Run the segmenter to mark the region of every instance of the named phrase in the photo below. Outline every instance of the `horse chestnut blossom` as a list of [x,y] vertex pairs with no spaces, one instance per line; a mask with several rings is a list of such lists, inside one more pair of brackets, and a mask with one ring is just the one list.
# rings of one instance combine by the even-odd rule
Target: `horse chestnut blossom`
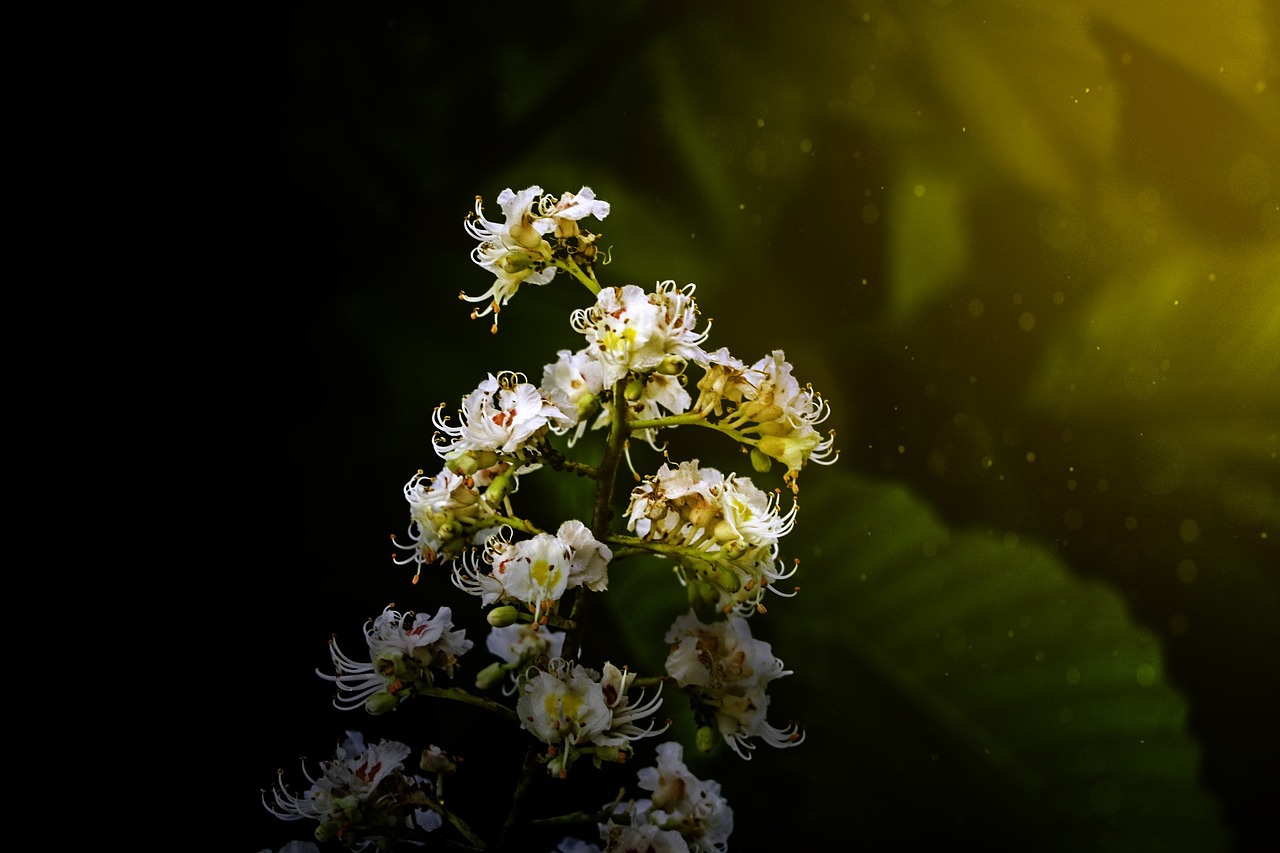
[[776,748],[792,747],[803,741],[804,736],[796,724],[781,730],[765,720],[769,699],[765,692],[770,681],[792,674],[772,652],[770,644],[753,639],[747,619],[734,615],[706,624],[691,611],[675,620],[663,639],[672,647],[666,661],[666,670],[679,686],[686,689],[695,705],[695,720],[714,729],[740,758],[749,759],[755,737]]
[[491,686],[503,677],[504,673],[509,675],[509,684],[503,687],[503,692],[511,695],[518,687],[523,671],[529,667],[545,666],[547,662],[562,655],[565,637],[564,633],[537,623],[517,622],[513,624],[492,627],[486,642],[487,649],[503,661],[485,668],[477,677],[477,685],[484,687]]
[[634,704],[626,694],[636,676],[606,662],[602,672],[557,658],[525,680],[516,708],[522,727],[552,748],[548,751],[547,773],[564,777],[575,760],[583,754],[591,754],[605,760],[618,761],[632,751],[631,741],[662,734],[669,726],[640,728],[637,722],[653,714],[662,704],[661,687],[653,698],[646,701],[643,692]]
[[[657,741],[655,763],[638,770],[638,791],[599,806],[563,806],[538,784],[589,791],[557,781],[611,763],[633,762],[643,743],[669,733],[673,721],[656,716],[675,689],[692,711],[695,747],[705,752],[724,746],[745,760],[760,743],[779,748],[797,746],[805,736],[797,723],[781,729],[766,721],[769,683],[789,674],[768,643],[753,639],[747,616],[763,618],[765,592],[792,597],[783,584],[799,567],[780,558],[780,542],[798,519],[797,477],[809,462],[835,462],[834,437],[817,432],[831,412],[825,399],[798,380],[780,348],[751,364],[709,344],[711,323],[703,320],[693,285],[655,277],[653,286],[602,285],[596,276],[611,260],[586,223],[607,218],[612,207],[589,187],[555,195],[535,185],[498,194],[502,218],[489,220],[478,197],[463,226],[476,241],[470,256],[493,279],[485,293],[460,298],[476,304],[471,317],[497,316],[524,284],[545,285],[570,279],[592,294],[560,330],[581,345],[556,350],[536,385],[514,370],[490,373],[462,399],[455,418],[442,403],[432,412],[432,449],[442,465],[418,470],[400,487],[410,517],[405,531],[391,536],[394,566],[416,565],[411,582],[445,580],[480,601],[491,657],[469,672],[472,644],[447,605],[430,614],[388,606],[363,625],[368,660],[349,656],[330,638],[331,671],[316,674],[335,685],[334,707],[383,716],[407,700],[458,703],[477,714],[475,730],[460,731],[451,717],[389,715],[384,724],[411,723],[411,733],[447,718],[440,745],[418,746],[417,777],[403,768],[412,747],[397,739],[369,746],[352,731],[300,795],[289,792],[281,772],[261,803],[281,820],[313,820],[315,841],[354,850],[412,845],[478,851],[537,845],[525,832],[579,824],[596,827],[599,843],[564,838],[559,853],[726,853],[735,818],[718,782],[693,776],[678,740]],[[685,587],[688,607],[662,636],[644,636],[632,614],[652,612],[659,599],[592,604],[600,594],[631,596],[658,583],[644,575],[664,560]],[[750,456],[754,474],[725,473],[694,458],[676,459],[676,428],[710,429]],[[611,616],[620,623],[603,634],[634,646],[629,653],[666,652],[665,672],[638,674],[601,656],[590,621]],[[443,799],[444,777],[479,770],[478,775]],[[490,781],[513,776],[514,793],[489,792]],[[530,490],[519,488],[535,475],[536,506],[522,506]],[[637,574],[636,584],[609,583],[618,570]],[[485,743],[485,758],[465,754],[464,743]],[[776,461],[784,468],[776,484],[762,481]],[[311,842],[292,842],[284,851],[316,850]],[[437,575],[422,569],[434,563],[448,566]],[[624,464],[635,481],[623,488]],[[567,477],[563,488],[542,478]],[[485,790],[468,805],[466,791]]]
[[428,480],[421,469],[404,485],[403,492],[410,509],[410,522],[407,534],[413,545],[402,546],[391,536],[396,547],[410,552],[406,557],[393,557],[398,564],[417,563],[413,582],[417,583],[423,565],[435,562],[448,551],[454,555],[473,540],[475,533],[490,526],[498,516],[494,508],[482,498],[481,490],[498,474],[510,468],[510,463],[500,462],[495,467],[467,475],[445,468]]
[[792,529],[798,509],[796,503],[785,513],[780,512],[778,493],[764,493],[749,479],[733,474],[726,476],[714,468],[701,468],[697,460],[688,460],[674,467],[666,463],[632,491],[626,525],[644,540],[675,546],[672,555],[677,562],[677,575],[688,588],[691,602],[714,604],[719,610],[747,615],[763,609],[762,598],[766,590],[789,597],[775,585],[793,575],[797,568],[780,565],[778,539]]
[[[496,277],[490,289],[477,296],[459,295],[464,301],[488,303],[472,312],[473,319],[491,314],[495,316],[493,331],[497,331],[496,316],[524,283],[544,285],[553,280],[557,270],[557,259],[566,264],[580,255],[588,262],[594,258],[594,235],[581,231],[578,221],[590,215],[603,220],[610,211],[610,203],[597,199],[590,187],[584,187],[576,194],[565,192],[559,199],[544,195],[541,186],[533,185],[518,192],[508,188],[498,195],[498,202],[504,212],[504,221],[500,223],[487,219],[483,213],[481,197],[476,198],[474,211],[464,222],[465,230],[480,243],[472,251],[473,261]],[[549,234],[556,238],[557,248],[544,237]],[[557,252],[560,243],[569,247],[567,252]]]
[[364,630],[371,660],[367,662],[357,661],[341,652],[335,639],[330,639],[330,651],[335,671],[333,675],[317,671],[321,677],[336,683],[338,691],[333,703],[341,710],[351,710],[363,706],[371,713],[380,714],[395,708],[408,696],[434,685],[433,669],[440,670],[452,678],[460,656],[474,645],[465,638],[465,630],[453,630],[450,607],[441,607],[433,617],[395,611],[389,605],[377,618],[367,621]]
[[562,523],[556,534],[539,533],[528,539],[512,541],[507,529],[486,540],[482,558],[491,570],[485,573],[473,555],[454,568],[454,584],[466,592],[480,597],[483,607],[499,601],[523,603],[537,620],[547,616],[567,589],[583,586],[598,592],[607,589],[607,568],[613,553],[608,546],[596,540],[582,522],[572,519]]
[[556,849],[561,853],[584,853],[588,851],[667,850],[727,851],[729,837],[733,828],[733,812],[721,792],[721,785],[713,780],[702,780],[693,775],[683,762],[683,748],[677,742],[665,742],[657,746],[657,765],[638,770],[638,786],[651,796],[615,805],[608,821],[598,825],[600,839],[606,843],[605,849],[574,838],[563,839]]
[[725,414],[718,424],[744,438],[762,455],[782,462],[792,485],[805,463],[831,464],[839,457],[834,448],[834,434],[823,438],[816,429],[830,414],[829,404],[810,386],[801,387],[792,374],[793,369],[782,350],[775,350],[749,367],[722,349],[704,357],[700,362],[705,374],[698,384],[701,393],[694,408],[704,414]]
[[371,845],[389,830],[405,827],[433,831],[444,823],[437,812],[415,806],[417,790],[425,781],[403,774],[403,761],[411,752],[410,747],[398,741],[384,740],[368,747],[359,731],[348,731],[343,742],[336,747],[334,759],[321,762],[319,776],[312,776],[303,764],[303,772],[311,785],[302,795],[291,795],[280,772],[269,803],[263,795],[264,807],[278,818],[291,821],[312,820],[319,822],[315,835],[321,841],[344,838],[358,850]]
[[490,467],[498,461],[500,454],[518,458],[529,439],[553,422],[568,422],[568,417],[546,399],[539,390],[516,373],[502,372],[496,376],[491,373],[475,390],[464,397],[459,413],[461,424],[454,426],[441,413],[443,404],[433,412],[433,422],[448,438],[436,437],[435,445],[438,454],[452,465],[456,465],[464,454],[472,458],[471,470]]
[[601,395],[605,388],[604,368],[589,349],[572,352],[566,349],[557,353],[557,361],[546,365],[540,389],[542,393],[568,419],[550,424],[552,431],[561,434],[572,432],[567,441],[570,448],[583,435],[592,416],[600,413],[605,420],[596,422],[597,427],[606,425],[609,411],[602,412]]
[[651,371],[680,360],[689,361],[702,357],[701,343],[707,339],[708,330],[695,331],[698,312],[691,284],[679,290],[673,281],[664,281],[651,294],[634,285],[606,288],[601,291],[594,307],[576,310],[571,317],[572,327],[587,338],[587,350],[604,368],[604,385],[609,386],[631,373]]
[[676,830],[692,849],[726,851],[733,826],[733,812],[721,792],[721,785],[713,780],[700,780],[690,772],[683,760],[683,748],[677,742],[665,742],[657,746],[657,766],[643,768],[638,773],[639,788],[652,792],[649,798],[636,801],[630,809],[632,824],[647,822],[666,830]]

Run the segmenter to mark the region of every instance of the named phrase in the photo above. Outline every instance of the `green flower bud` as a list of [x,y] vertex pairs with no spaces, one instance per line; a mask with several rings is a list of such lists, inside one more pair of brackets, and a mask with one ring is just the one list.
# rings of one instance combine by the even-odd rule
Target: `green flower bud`
[[627,401],[634,402],[640,399],[643,394],[645,387],[645,383],[643,379],[635,378],[628,382],[624,391],[624,396]]
[[505,627],[514,624],[519,621],[519,612],[516,607],[509,605],[505,605],[493,609],[489,611],[486,618],[489,624],[494,627]]
[[400,704],[400,699],[396,696],[386,692],[380,692],[371,696],[366,700],[365,705],[366,711],[372,715],[381,715],[395,709]]
[[685,364],[684,360],[675,355],[667,355],[656,369],[656,372],[665,375],[678,375],[684,370]]
[[488,690],[497,684],[504,676],[507,670],[501,662],[495,662],[488,665],[477,674],[475,681],[476,688],[480,690]]
[[751,463],[755,471],[759,473],[768,473],[771,467],[772,462],[771,458],[757,447],[752,447],[750,451],[750,457]]
[[775,419],[758,423],[754,430],[762,435],[785,437],[795,431],[795,428],[784,420]]
[[446,457],[446,461],[452,470],[459,471],[466,475],[471,475],[477,471],[493,467],[499,460],[498,454],[492,451],[468,451]]
[[597,764],[602,761],[606,761],[616,763],[622,763],[627,761],[631,757],[632,751],[630,748],[623,746],[607,746],[601,745],[591,749],[595,756]]
[[705,725],[698,728],[695,735],[695,744],[697,749],[703,753],[710,753],[714,747],[718,739],[716,731],[710,726]]
[[738,574],[727,566],[720,566],[715,569],[713,578],[714,582],[722,589],[731,593],[738,591],[741,585],[741,580]]
[[317,826],[314,832],[314,836],[317,841],[323,843],[337,841],[343,828],[342,824],[336,821],[331,821]]
[[700,579],[689,578],[686,588],[688,600],[691,608],[697,610],[714,607],[718,600],[718,596],[714,587],[710,584]]

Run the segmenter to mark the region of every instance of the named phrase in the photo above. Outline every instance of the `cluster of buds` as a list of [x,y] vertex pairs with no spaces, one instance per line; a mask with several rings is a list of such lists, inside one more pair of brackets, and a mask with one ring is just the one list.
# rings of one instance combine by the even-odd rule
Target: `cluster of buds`
[[[780,540],[796,523],[801,469],[835,461],[834,435],[818,431],[830,410],[821,395],[797,380],[781,349],[748,363],[721,349],[709,352],[693,285],[659,280],[653,289],[600,285],[596,270],[608,260],[582,221],[607,217],[610,207],[588,187],[556,197],[534,187],[499,194],[504,222],[486,219],[479,198],[464,227],[478,242],[472,259],[495,278],[486,293],[461,298],[483,304],[471,315],[495,317],[524,284],[546,285],[562,272],[584,285],[596,299],[568,319],[583,345],[558,351],[536,384],[515,370],[487,374],[451,415],[442,404],[433,415],[438,470],[414,473],[402,487],[410,516],[405,538],[392,537],[396,565],[414,565],[413,584],[438,565],[456,588],[475,597],[485,614],[489,661],[466,688],[452,684],[474,644],[444,606],[432,617],[387,608],[364,627],[368,661],[346,655],[331,641],[332,673],[318,672],[336,685],[335,707],[384,715],[412,698],[462,701],[528,733],[528,769],[565,779],[585,756],[594,766],[634,761],[638,742],[668,733],[671,721],[656,717],[673,685],[688,701],[702,753],[722,743],[743,760],[761,743],[777,748],[796,746],[805,736],[797,723],[779,727],[767,721],[769,683],[792,672],[750,631],[751,616],[766,612],[765,594],[795,595],[781,586],[799,567],[781,558]],[[280,780],[266,804],[277,817],[318,821],[315,838],[358,848],[436,831],[453,832],[459,849],[490,850],[504,841],[484,837],[433,793],[458,765],[433,746],[423,753],[420,777],[402,769],[410,747],[393,741],[368,749],[353,733],[303,795],[292,795]],[[726,850],[734,817],[716,782],[693,777],[684,763],[682,745],[667,740],[656,747],[656,764],[639,770],[638,783],[649,797],[615,799],[583,818],[599,835],[593,842],[566,836],[560,853],[626,850]],[[664,673],[641,675],[607,660],[584,664],[585,599],[608,591],[610,574],[621,561],[639,557],[635,570],[667,564],[655,582],[681,583],[689,601],[661,639],[668,651]],[[544,528],[513,508],[522,477],[568,472],[595,484],[591,515]],[[748,475],[722,472],[695,459],[670,462],[667,431],[681,427],[711,428],[740,446],[756,476],[781,466],[780,485],[764,490]],[[624,462],[636,482],[626,508],[614,507],[615,483]],[[636,470],[634,439],[662,454],[652,474]],[[572,457],[588,434],[600,437],[592,462]]]

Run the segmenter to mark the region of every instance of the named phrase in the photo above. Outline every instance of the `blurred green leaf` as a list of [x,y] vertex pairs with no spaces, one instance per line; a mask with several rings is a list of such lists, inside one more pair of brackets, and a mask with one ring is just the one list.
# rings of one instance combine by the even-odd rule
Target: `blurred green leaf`
[[[961,275],[968,262],[968,232],[965,221],[966,188],[951,174],[940,172],[926,174],[924,170],[914,170],[909,174],[899,176],[891,196],[896,214],[887,224],[890,292],[889,317],[896,321],[909,320],[913,315],[944,297],[948,291],[964,280]],[[920,251],[921,235],[927,235],[927,250]]]
[[[1151,633],[1136,626],[1110,587],[1074,577],[1051,552],[1032,544],[949,530],[905,488],[820,470],[807,473],[802,489],[800,594],[791,600],[771,599],[769,613],[753,617],[752,628],[795,673],[773,687],[769,717],[776,725],[798,715],[807,725],[807,742],[792,750],[758,750],[749,774],[785,778],[792,819],[783,831],[757,823],[773,793],[745,780],[748,771],[735,759],[717,767],[745,834],[785,831],[809,844],[853,838],[864,844],[913,841],[980,842],[985,850],[1222,850],[1228,843],[1215,800],[1198,783],[1200,747],[1186,732],[1187,703],[1165,678],[1161,648]],[[647,665],[662,659],[652,640],[683,607],[673,579],[665,590],[652,572],[615,572],[609,598],[629,604],[613,613]]]

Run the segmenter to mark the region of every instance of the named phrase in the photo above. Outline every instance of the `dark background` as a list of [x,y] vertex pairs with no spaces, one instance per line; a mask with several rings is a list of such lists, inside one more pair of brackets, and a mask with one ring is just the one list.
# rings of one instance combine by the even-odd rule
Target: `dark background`
[[[432,468],[430,411],[500,368],[535,370],[559,348],[575,346],[564,318],[583,298],[566,286],[519,293],[494,337],[453,296],[486,288],[461,222],[478,193],[494,216],[498,191],[538,183],[552,193],[590,185],[615,208],[599,229],[616,248],[610,282],[696,281],[717,342],[743,354],[782,346],[837,406],[843,467],[909,484],[948,522],[1051,543],[1075,572],[1109,582],[1165,646],[1170,677],[1191,702],[1190,729],[1205,747],[1202,773],[1242,851],[1274,841],[1278,439],[1277,348],[1277,22],[1264,6],[1234,20],[1211,9],[1174,26],[1172,11],[1108,19],[1104,5],[1028,6],[993,1],[969,4],[562,3],[552,7],[443,7],[432,3],[280,4],[159,13],[148,22],[149,194],[158,215],[152,227],[175,282],[197,282],[191,332],[164,336],[194,347],[193,375],[174,404],[212,433],[194,454],[209,488],[232,488],[225,508],[192,519],[217,561],[200,586],[215,659],[166,749],[197,752],[219,780],[213,817],[207,795],[192,794],[172,810],[175,831],[219,839],[209,849],[275,849],[298,834],[257,807],[277,765],[298,781],[297,756],[323,757],[344,727],[383,724],[327,711],[326,640],[336,631],[354,652],[360,623],[390,602],[427,608],[387,556],[405,515],[399,487],[418,467]],[[1205,70],[1208,56],[1259,57],[1262,88]],[[1089,86],[1110,105],[1063,119],[1054,97]],[[916,182],[951,202],[951,216],[911,213]],[[872,36],[857,28],[864,15],[887,25]],[[1174,316],[1171,296],[1196,310]],[[475,602],[451,596],[457,614]]]

